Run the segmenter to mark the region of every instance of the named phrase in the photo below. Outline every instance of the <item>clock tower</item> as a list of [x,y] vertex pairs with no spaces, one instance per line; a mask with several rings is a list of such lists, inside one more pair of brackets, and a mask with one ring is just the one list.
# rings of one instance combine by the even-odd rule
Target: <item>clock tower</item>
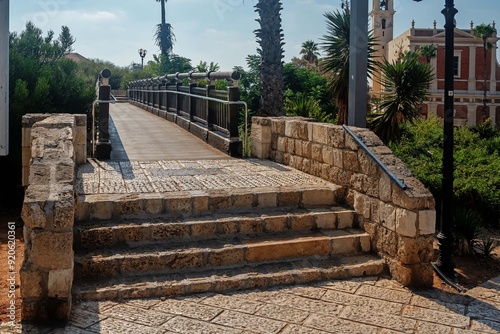
[[[373,0],[373,6],[370,14],[372,22],[373,33],[376,43],[374,57],[380,61],[387,57],[388,44],[393,38],[393,21],[395,12],[394,9],[394,0]],[[373,84],[372,84],[374,96],[378,96],[381,92],[380,77],[380,73],[374,73]]]

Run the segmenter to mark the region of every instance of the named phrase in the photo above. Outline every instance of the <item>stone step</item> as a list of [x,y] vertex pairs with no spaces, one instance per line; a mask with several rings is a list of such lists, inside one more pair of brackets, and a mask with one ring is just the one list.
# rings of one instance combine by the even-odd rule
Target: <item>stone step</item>
[[177,216],[163,216],[146,219],[126,219],[75,224],[75,235],[74,250],[106,248],[128,243],[158,240],[192,241],[216,239],[223,236],[253,235],[290,231],[315,230],[320,229],[343,229],[356,227],[354,223],[354,211],[339,207],[335,207],[308,209],[301,209],[288,207],[265,209],[254,208],[217,214],[208,214],[187,220]]
[[146,273],[161,270],[172,272],[177,271],[181,272],[201,268],[225,267],[253,263],[264,263],[289,259],[312,257],[332,258],[336,256],[348,254],[352,255],[370,252],[371,245],[370,236],[364,231],[353,229],[344,230],[324,230],[319,232],[309,231],[279,233],[273,236],[261,237],[245,237],[223,238],[215,240],[192,242],[144,242],[118,248],[97,251],[85,254],[75,254],[75,273],[79,278],[106,277],[118,276],[140,272]]
[[78,281],[73,285],[73,295],[76,300],[111,300],[133,298],[164,297],[184,295],[206,292],[217,292],[257,288],[264,288],[281,285],[289,285],[309,283],[323,280],[344,279],[353,277],[374,276],[381,274],[384,269],[384,261],[372,255],[362,255],[331,259],[304,259],[273,263],[266,263],[248,264],[236,267],[194,271],[187,273],[174,273],[156,272],[139,275],[123,275],[102,279]]
[[249,208],[256,208],[260,209],[282,207],[311,208],[321,206],[338,206],[340,201],[344,198],[344,188],[330,183],[312,185],[276,186],[231,189],[227,190],[189,190],[169,192],[118,194],[89,194],[76,196],[75,213],[76,222],[98,220],[106,220],[131,217],[148,217],[152,215],[175,214],[185,217],[207,213],[223,212],[230,210]]

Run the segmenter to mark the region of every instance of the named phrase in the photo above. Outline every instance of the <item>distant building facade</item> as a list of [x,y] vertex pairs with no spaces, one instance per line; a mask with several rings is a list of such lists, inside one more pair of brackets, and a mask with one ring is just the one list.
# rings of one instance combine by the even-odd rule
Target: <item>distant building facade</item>
[[[455,113],[455,125],[460,126],[467,124],[474,125],[482,120],[484,85],[484,77],[486,77],[488,116],[496,125],[500,127],[500,66],[496,58],[497,41],[500,39],[495,35],[487,40],[493,46],[487,50],[487,70],[484,74],[484,53],[483,41],[472,34],[473,24],[472,21],[470,29],[455,29],[454,67],[455,81]],[[395,38],[393,34],[394,10],[394,0],[373,0],[373,8],[371,15],[374,34],[378,44],[375,55],[392,61],[396,59],[401,51],[411,50],[416,52],[422,45],[433,45],[437,47],[437,53],[436,57],[431,58],[430,65],[434,69],[435,77],[429,88],[430,98],[422,105],[421,113],[424,117],[432,114],[443,118],[444,110],[445,42],[445,29],[437,29],[435,20],[432,28],[415,28],[415,23],[411,22],[411,28]],[[372,86],[373,95],[378,98],[383,92],[383,88],[376,81],[380,78],[378,73]]]

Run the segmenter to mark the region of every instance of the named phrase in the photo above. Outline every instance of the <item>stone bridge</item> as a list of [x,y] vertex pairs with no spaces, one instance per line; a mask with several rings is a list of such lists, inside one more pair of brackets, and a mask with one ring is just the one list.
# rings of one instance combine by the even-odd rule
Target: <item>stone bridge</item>
[[433,197],[410,172],[373,133],[365,129],[324,124],[301,118],[253,118],[251,132],[251,158],[233,158],[207,144],[207,136],[196,137],[192,133],[190,123],[177,114],[173,118],[171,111],[136,102],[115,104],[110,107],[109,136],[113,148],[110,159],[87,159],[87,115],[26,115],[23,119],[23,181],[27,187],[22,216],[25,223],[25,255],[21,272],[22,316],[24,320],[69,319],[73,299],[108,299],[179,295],[291,284],[378,274],[387,268],[394,279],[406,286],[432,286],[432,247],[436,216]]

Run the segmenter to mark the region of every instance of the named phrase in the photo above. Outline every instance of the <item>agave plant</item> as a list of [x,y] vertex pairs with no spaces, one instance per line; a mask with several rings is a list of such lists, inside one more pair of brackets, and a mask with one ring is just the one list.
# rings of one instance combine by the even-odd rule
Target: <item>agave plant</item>
[[483,230],[483,221],[481,216],[475,211],[461,207],[455,207],[454,210],[453,216],[455,224],[455,230],[457,234],[457,238],[456,251],[457,255],[470,254],[474,253],[474,248]]

